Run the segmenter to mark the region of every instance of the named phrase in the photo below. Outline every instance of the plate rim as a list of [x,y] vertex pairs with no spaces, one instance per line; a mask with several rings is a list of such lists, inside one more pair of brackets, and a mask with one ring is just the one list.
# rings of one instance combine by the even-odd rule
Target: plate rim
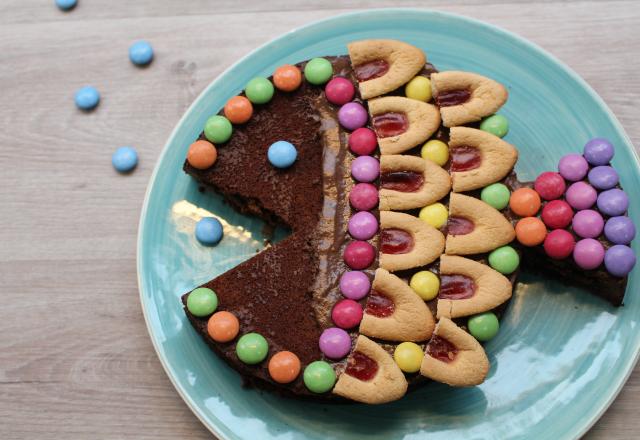
[[[282,34],[253,49],[226,68],[210,81],[189,106],[177,122],[166,141],[156,161],[146,188],[138,225],[136,245],[136,270],[140,304],[146,327],[154,349],[167,376],[180,396],[199,421],[213,434],[222,440],[231,440],[215,425],[210,425],[189,395],[177,382],[171,370],[168,360],[161,350],[147,313],[147,304],[144,293],[142,262],[144,228],[152,190],[158,177],[159,169],[179,129],[190,116],[194,109],[221,77],[262,50],[277,44],[282,40],[338,19],[353,18],[363,18],[383,12],[405,14],[418,14],[466,22],[514,40],[548,59],[580,85],[605,111],[606,116],[626,143],[633,146],[631,140],[617,117],[596,91],[574,70],[554,55],[535,43],[516,33],[490,23],[471,17],[451,12],[426,8],[408,8],[376,8],[343,13],[312,21]],[[628,380],[640,358],[640,340],[636,340],[635,355],[627,362],[625,374],[619,377],[607,398],[590,418],[581,424],[573,436],[569,433],[570,439],[579,439],[598,421],[615,400]],[[631,148],[631,154],[636,158],[636,163],[640,162],[640,156],[635,148]]]

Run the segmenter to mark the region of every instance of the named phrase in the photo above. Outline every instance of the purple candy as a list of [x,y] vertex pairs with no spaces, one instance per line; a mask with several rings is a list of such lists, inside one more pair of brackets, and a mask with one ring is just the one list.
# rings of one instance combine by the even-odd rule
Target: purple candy
[[577,182],[570,185],[565,194],[566,200],[575,210],[589,209],[596,201],[597,197],[597,191],[590,185],[584,182]]
[[600,242],[592,238],[587,238],[581,240],[576,243],[573,253],[574,260],[579,267],[586,270],[596,269],[603,261],[605,253],[604,248]]
[[338,118],[341,125],[347,129],[352,131],[365,125],[368,119],[368,114],[365,108],[360,104],[356,102],[349,102],[341,107],[338,112]]
[[615,245],[607,250],[604,259],[606,269],[611,274],[618,277],[624,277],[632,270],[636,262],[636,257],[634,252],[630,247],[622,245]]
[[573,181],[578,181],[583,179],[587,173],[589,166],[584,157],[578,154],[568,154],[560,159],[558,167],[559,172],[566,180]]
[[603,213],[609,216],[618,216],[624,214],[628,207],[629,201],[628,197],[624,191],[620,189],[615,188],[599,193],[597,200],[597,208]]
[[380,171],[380,165],[378,160],[370,156],[360,156],[353,160],[351,167],[351,173],[353,178],[361,182],[372,182],[378,178]]
[[346,356],[351,351],[351,339],[349,335],[345,330],[335,327],[324,330],[319,339],[319,347],[326,357],[333,359],[340,359]]
[[607,239],[616,244],[628,244],[634,239],[636,232],[633,221],[629,217],[623,216],[616,217],[612,217],[605,223],[604,232]]
[[609,140],[602,138],[594,138],[586,143],[584,149],[584,157],[590,164],[595,166],[608,164],[614,155],[614,147]]
[[610,166],[597,166],[589,171],[588,175],[588,179],[591,184],[596,188],[602,190],[613,188],[617,185],[619,181],[619,177],[616,171]]
[[358,240],[369,240],[375,235],[378,230],[378,221],[374,215],[367,211],[361,211],[354,214],[348,222],[348,230],[352,237]]
[[349,197],[350,202],[353,207],[354,208],[359,211],[367,211],[375,208],[378,204],[378,191],[376,187],[369,183],[357,183],[351,190]]
[[346,298],[354,300],[359,300],[365,297],[369,292],[371,287],[371,283],[368,277],[365,273],[358,271],[348,271],[343,274],[340,280],[339,285],[340,291]]
[[601,215],[596,210],[583,210],[576,213],[572,221],[572,226],[575,233],[582,238],[596,238],[601,234],[604,226],[604,221]]

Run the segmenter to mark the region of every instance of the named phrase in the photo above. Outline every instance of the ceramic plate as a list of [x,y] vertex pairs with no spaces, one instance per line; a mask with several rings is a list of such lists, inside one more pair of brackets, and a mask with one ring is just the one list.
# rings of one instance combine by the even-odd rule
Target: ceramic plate
[[[138,250],[138,273],[142,305],[150,334],[162,364],[181,396],[202,422],[219,437],[226,439],[306,439],[361,438],[380,439],[421,437],[428,434],[430,439],[473,438],[529,438],[562,439],[579,437],[598,419],[620,390],[637,360],[640,343],[639,265],[631,275],[624,308],[614,308],[585,292],[524,273],[497,337],[485,346],[492,365],[487,381],[476,388],[458,389],[432,383],[396,402],[378,407],[355,404],[328,405],[284,399],[271,394],[242,389],[240,377],[208,349],[186,320],[179,299],[180,295],[256,254],[263,246],[261,221],[239,215],[221,202],[221,198],[211,193],[201,194],[195,182],[180,170],[189,145],[197,137],[207,119],[254,76],[271,74],[277,66],[324,55],[345,54],[348,41],[370,38],[395,38],[425,49],[429,60],[442,70],[457,69],[475,71],[506,84],[511,96],[501,112],[510,120],[511,130],[505,139],[519,147],[518,173],[522,179],[533,179],[542,171],[555,169],[558,159],[565,153],[580,151],[589,137],[604,136],[616,145],[615,164],[625,188],[640,188],[638,159],[628,138],[610,110],[582,79],[546,52],[515,35],[470,19],[438,12],[405,10],[377,10],[339,16],[292,31],[254,51],[212,82],[188,110],[168,140],[150,182],[140,222]],[[193,233],[196,220],[208,212],[222,219],[226,234],[220,246],[208,249],[197,244]],[[634,203],[629,212],[636,222],[640,219],[640,203]]]

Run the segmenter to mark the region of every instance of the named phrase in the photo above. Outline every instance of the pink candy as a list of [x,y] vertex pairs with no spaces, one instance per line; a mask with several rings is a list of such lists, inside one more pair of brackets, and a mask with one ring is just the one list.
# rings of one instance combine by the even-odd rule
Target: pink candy
[[343,257],[346,264],[351,268],[357,270],[361,270],[370,266],[373,262],[375,258],[375,250],[372,245],[364,241],[353,241],[346,246]]
[[356,102],[350,102],[343,105],[338,112],[338,118],[341,125],[350,131],[364,126],[367,122],[368,118],[368,114],[365,108],[360,104]]
[[326,84],[325,89],[325,94],[328,101],[337,105],[342,105],[351,101],[355,93],[355,89],[352,83],[344,77],[335,77]]
[[588,209],[596,202],[597,196],[596,190],[590,185],[584,182],[577,182],[570,185],[566,192],[565,197],[567,201],[574,209],[579,210]]
[[369,128],[361,127],[352,132],[348,139],[349,147],[353,153],[360,156],[373,154],[377,146],[377,140],[375,132]]
[[363,313],[362,306],[356,301],[349,299],[343,299],[337,303],[332,310],[331,315],[333,322],[339,327],[345,329],[349,329],[358,325],[362,319]]
[[375,208],[378,204],[378,190],[373,184],[367,183],[357,183],[352,189],[349,195],[349,199],[352,206],[359,211],[367,211]]
[[365,211],[361,211],[354,214],[349,221],[348,228],[350,235],[354,238],[360,240],[369,240],[375,235],[378,230],[378,222],[375,216],[369,212]]

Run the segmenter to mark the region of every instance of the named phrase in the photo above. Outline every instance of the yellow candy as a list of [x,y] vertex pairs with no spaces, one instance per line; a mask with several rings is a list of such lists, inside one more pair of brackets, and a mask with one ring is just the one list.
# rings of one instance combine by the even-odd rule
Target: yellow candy
[[420,370],[421,363],[424,355],[422,349],[416,344],[412,342],[403,342],[397,346],[394,352],[394,360],[402,371],[409,373],[414,373]]
[[409,98],[425,102],[429,102],[432,98],[431,83],[429,79],[423,76],[416,76],[406,85],[405,90],[405,95]]
[[410,282],[410,286],[423,300],[428,301],[434,299],[438,294],[440,286],[440,281],[437,275],[429,271],[419,271],[412,276]]
[[421,150],[421,154],[422,158],[430,160],[434,162],[440,166],[444,166],[447,162],[449,158],[449,152],[448,145],[441,141],[433,139],[435,140],[430,140],[424,144]]
[[448,210],[443,204],[439,203],[435,203],[422,208],[419,214],[419,218],[435,228],[438,229],[445,225],[447,221],[448,217]]

